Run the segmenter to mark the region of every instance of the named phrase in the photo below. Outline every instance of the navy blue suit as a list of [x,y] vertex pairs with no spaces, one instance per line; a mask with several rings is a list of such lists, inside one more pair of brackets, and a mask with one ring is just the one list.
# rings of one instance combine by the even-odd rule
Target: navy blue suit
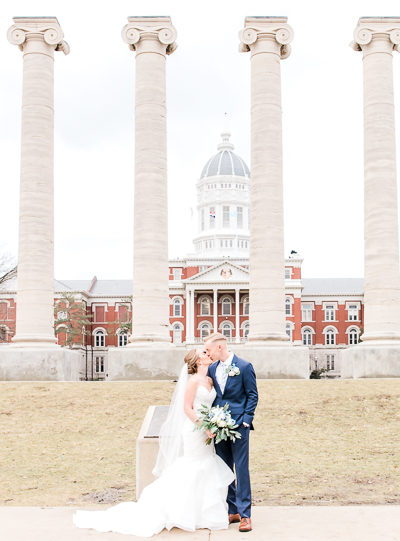
[[[238,430],[242,437],[234,442],[230,440],[222,441],[215,446],[217,453],[233,471],[235,465],[236,477],[236,484],[234,480],[229,487],[227,499],[229,513],[235,514],[239,513],[241,517],[251,517],[251,491],[249,471],[249,430],[254,429],[252,421],[258,400],[256,377],[252,364],[234,355],[232,363],[239,368],[241,374],[227,377],[225,388],[223,394],[216,378],[216,370],[220,360],[209,366],[208,374],[213,380],[217,395],[212,406],[224,406],[227,402],[232,416],[239,425]],[[249,428],[244,427],[243,422],[249,424]]]

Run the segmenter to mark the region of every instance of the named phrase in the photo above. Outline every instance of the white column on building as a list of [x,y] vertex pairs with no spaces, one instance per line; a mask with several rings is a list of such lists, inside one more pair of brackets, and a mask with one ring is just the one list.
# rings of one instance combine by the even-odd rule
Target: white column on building
[[194,317],[195,309],[195,301],[194,290],[190,290],[190,299],[191,297],[190,304],[190,312],[189,316],[190,320],[190,340],[193,344],[194,340],[195,330],[195,315]]
[[238,343],[240,342],[240,292],[239,288],[235,288],[235,326],[236,330],[235,337],[235,342]]
[[186,293],[186,309],[185,334],[186,338],[185,340],[187,344],[189,342],[190,332],[190,290],[187,286]]
[[213,290],[213,332],[218,332],[218,291],[215,287]]
[[364,295],[364,332],[362,336],[363,344],[394,342],[400,340],[400,284],[397,189],[394,102],[392,59],[392,51],[400,48],[400,18],[382,18],[362,17],[359,21],[354,33],[353,49],[363,52],[364,101],[364,268],[365,272]]
[[128,23],[122,30],[122,38],[136,53],[135,131],[135,181],[134,204],[134,260],[132,335],[129,346],[170,342],[169,327],[168,258],[167,175],[166,130],[166,55],[171,54],[175,49],[176,30],[171,23],[170,17],[128,17]]
[[251,180],[250,213],[251,217],[250,230],[250,279],[249,284],[250,306],[249,320],[250,324],[249,340],[272,345],[288,345],[288,337],[285,331],[285,308],[283,202],[282,167],[282,125],[280,60],[289,56],[293,32],[285,17],[246,17],[245,27],[240,33],[241,51],[251,53]]
[[56,17],[14,17],[14,25],[8,30],[8,40],[19,47],[23,53],[23,78],[20,193],[17,306],[16,317],[16,333],[12,340],[15,347],[50,347],[57,348],[54,327],[54,171],[54,50],[69,53],[69,46],[63,39],[63,33]]

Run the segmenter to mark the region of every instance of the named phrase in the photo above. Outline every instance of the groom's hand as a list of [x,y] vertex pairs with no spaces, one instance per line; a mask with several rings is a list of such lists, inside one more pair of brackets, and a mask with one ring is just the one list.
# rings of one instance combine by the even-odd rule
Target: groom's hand
[[248,428],[250,425],[247,423],[243,422],[243,426],[246,428]]

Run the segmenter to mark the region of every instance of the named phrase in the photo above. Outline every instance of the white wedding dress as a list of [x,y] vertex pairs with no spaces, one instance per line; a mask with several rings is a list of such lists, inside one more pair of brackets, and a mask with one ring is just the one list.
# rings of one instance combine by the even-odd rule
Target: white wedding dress
[[[183,444],[183,456],[178,457],[171,465],[164,470],[159,478],[144,488],[138,502],[123,502],[107,509],[98,511],[78,510],[73,514],[73,523],[79,528],[91,528],[101,532],[115,532],[145,537],[151,537],[165,528],[169,529],[176,527],[190,531],[200,528],[207,528],[211,530],[224,529],[228,527],[228,507],[226,501],[228,486],[234,479],[234,473],[216,453],[213,441],[209,446],[204,443],[208,436],[202,431],[194,430],[194,425],[187,416],[182,428]],[[211,406],[217,393],[213,387],[210,392],[206,387],[199,385],[196,394],[193,407],[197,412],[202,405]]]

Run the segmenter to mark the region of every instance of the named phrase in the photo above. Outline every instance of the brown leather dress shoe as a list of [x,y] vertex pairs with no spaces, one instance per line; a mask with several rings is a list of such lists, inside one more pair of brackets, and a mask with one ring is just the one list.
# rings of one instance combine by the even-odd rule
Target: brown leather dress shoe
[[236,523],[240,522],[240,516],[237,512],[236,514],[229,514],[229,524]]
[[240,522],[239,531],[242,532],[248,532],[252,530],[251,519],[246,517],[242,517]]

